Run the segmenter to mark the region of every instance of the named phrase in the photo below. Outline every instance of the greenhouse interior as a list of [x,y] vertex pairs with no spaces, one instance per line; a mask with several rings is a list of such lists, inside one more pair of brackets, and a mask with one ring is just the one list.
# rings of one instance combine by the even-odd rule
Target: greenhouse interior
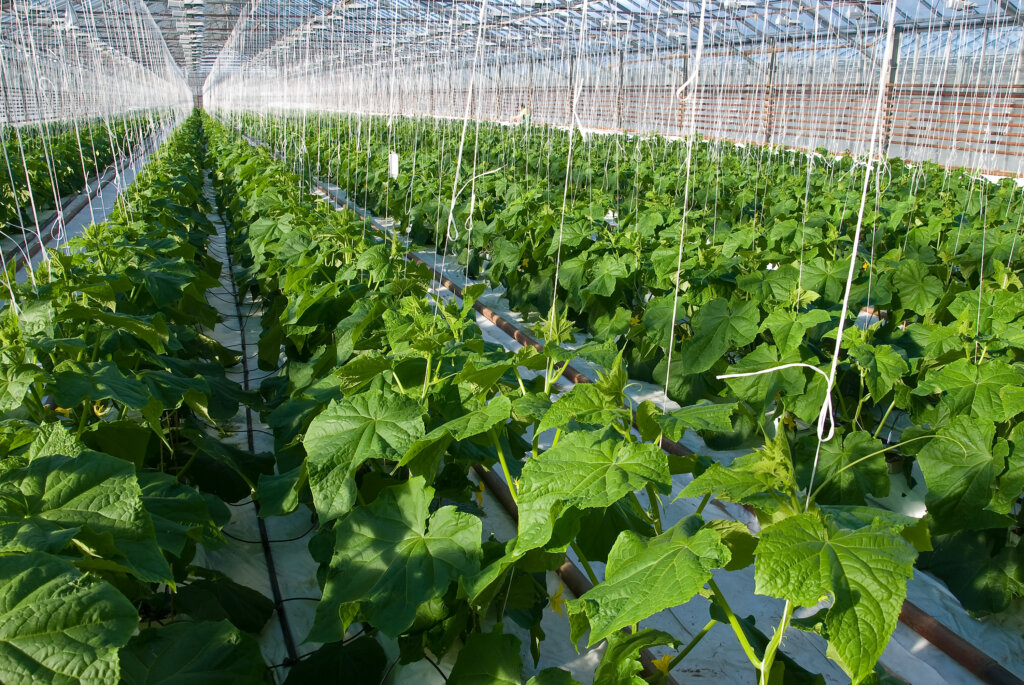
[[1024,208],[1024,0],[0,0],[0,599],[0,683],[600,685],[1024,684]]

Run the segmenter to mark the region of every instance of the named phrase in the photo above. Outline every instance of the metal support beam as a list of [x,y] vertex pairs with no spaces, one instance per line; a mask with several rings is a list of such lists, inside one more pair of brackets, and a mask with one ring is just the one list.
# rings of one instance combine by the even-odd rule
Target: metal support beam
[[766,145],[771,145],[774,137],[775,91],[775,80],[777,68],[778,57],[778,50],[772,50],[769,63],[766,84],[766,98],[764,106],[764,114],[763,118],[765,129],[764,137]]
[[993,0],[1011,19],[1017,23],[1024,25],[1024,12],[1020,7],[1010,0]]
[[903,31],[898,29],[894,31],[892,44],[887,46],[889,64],[889,68],[882,86],[885,90],[884,95],[883,123],[882,127],[880,151],[882,157],[888,157],[891,141],[894,121],[895,103],[894,99],[896,90],[893,86],[896,80],[899,53]]
[[1016,76],[1015,83],[1020,86],[1024,86],[1024,31],[1022,31],[1020,42],[1020,47],[1018,52]]
[[623,123],[623,97],[622,97],[624,73],[624,52],[619,52],[617,79],[616,102],[616,123],[615,125],[617,129],[622,129]]

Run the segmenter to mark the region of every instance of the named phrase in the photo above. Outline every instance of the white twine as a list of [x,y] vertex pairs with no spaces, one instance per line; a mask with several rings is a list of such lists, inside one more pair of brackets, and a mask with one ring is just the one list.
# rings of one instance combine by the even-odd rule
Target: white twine
[[[870,181],[875,167],[874,156],[884,104],[891,53],[890,47],[894,38],[895,0],[890,0],[887,24],[887,37],[883,62],[880,70],[878,95],[871,137],[865,162],[865,173],[860,204],[851,252],[850,261],[831,364],[827,374],[819,368],[803,363],[790,363],[752,372],[718,375],[719,379],[755,376],[795,367],[806,367],[826,377],[826,397],[819,412],[817,423],[817,446],[806,494],[804,509],[808,510],[820,457],[821,446],[833,438],[835,423],[831,393],[835,383],[854,276],[856,272],[856,266]],[[828,434],[823,431],[826,419],[829,424]]]
[[[831,395],[831,390],[834,380],[834,376],[813,365],[801,362],[789,363],[752,372],[735,373],[719,375],[715,377],[720,380],[735,378],[751,377],[798,367],[806,368],[822,376],[826,381],[826,396],[817,419],[817,436],[821,442],[828,442],[834,437],[835,425],[833,406]],[[824,433],[824,424],[828,421],[828,434]]]

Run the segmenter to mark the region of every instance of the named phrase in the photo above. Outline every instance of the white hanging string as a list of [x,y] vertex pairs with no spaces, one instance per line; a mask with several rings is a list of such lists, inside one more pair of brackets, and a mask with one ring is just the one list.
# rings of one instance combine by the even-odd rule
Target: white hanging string
[[[673,299],[672,316],[668,343],[664,387],[665,394],[668,395],[671,376],[671,369],[675,337],[675,331],[678,312],[679,295],[681,289],[682,265],[691,191],[691,170],[694,140],[697,134],[696,115],[696,99],[690,99],[688,106],[689,113],[684,174],[685,179],[682,215],[679,225],[680,229],[675,276],[673,283]],[[697,50],[694,56],[691,79],[694,83],[698,83],[701,66],[707,0],[702,0],[698,30]]]
[[895,38],[895,24],[896,0],[889,0],[887,16],[887,35],[878,83],[878,92],[871,136],[868,148],[861,194],[861,199],[851,249],[848,271],[836,334],[832,360],[827,374],[812,365],[802,363],[782,365],[753,372],[719,375],[718,379],[750,377],[796,367],[810,368],[826,378],[825,397],[816,423],[817,444],[804,504],[805,511],[809,508],[822,445],[832,439],[835,433],[835,423],[831,397],[839,364],[852,287],[858,260],[858,252],[871,179],[875,168],[874,159],[883,115],[891,55],[891,47]]

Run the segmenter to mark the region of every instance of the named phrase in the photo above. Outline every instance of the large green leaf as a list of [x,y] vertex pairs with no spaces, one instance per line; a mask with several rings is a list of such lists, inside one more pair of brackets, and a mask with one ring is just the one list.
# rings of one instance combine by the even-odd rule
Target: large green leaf
[[1007,545],[1007,529],[998,529],[961,531],[953,534],[939,536],[934,539],[934,551],[922,554],[918,567],[934,574],[943,581],[969,611],[984,614],[1006,611],[1015,597],[1024,596],[1024,547]]
[[[866,431],[855,431],[846,435],[838,434],[832,440],[822,444],[818,456],[818,464],[813,487],[822,489],[816,496],[816,501],[821,504],[846,504],[857,505],[864,504],[867,496],[883,497],[889,494],[890,480],[881,442]],[[798,459],[798,474],[802,486],[807,487],[817,447],[817,436],[810,436],[800,444],[803,448]]]
[[130,463],[95,452],[86,452],[77,457],[50,456],[37,459],[23,469],[14,470],[0,476],[0,528],[15,527],[33,523],[54,526],[67,530],[76,530],[75,539],[89,551],[78,563],[100,568],[129,571],[144,581],[172,583],[171,571],[157,544],[153,523],[143,504],[141,491]]
[[478,572],[481,550],[481,521],[448,505],[427,516],[434,491],[417,476],[404,484],[384,489],[371,504],[357,508],[338,522],[336,530],[336,546],[329,566],[323,599],[317,609],[317,623],[311,636],[318,640],[340,639],[344,629],[339,616],[345,605],[357,602],[367,620],[387,635],[397,636],[411,625],[421,604],[444,594],[451,582]]
[[9,411],[21,405],[29,388],[41,373],[41,368],[32,364],[14,364],[0,363],[0,411]]
[[996,478],[1004,469],[1009,447],[1005,440],[994,442],[995,428],[991,421],[958,415],[949,425],[936,432],[939,437],[929,440],[917,457],[927,485],[926,504],[935,522],[936,532],[943,533],[963,529],[978,529],[998,526],[1010,522],[1005,518],[983,510],[993,497]]
[[163,353],[169,336],[166,322],[161,314],[150,316],[134,316],[109,312],[93,307],[86,307],[72,303],[65,306],[61,311],[60,318],[76,322],[100,322],[121,331],[125,331],[147,344],[157,353]]
[[312,683],[379,683],[385,673],[388,663],[388,658],[383,649],[374,637],[364,636],[351,641],[330,643],[323,646],[311,656],[292,666],[284,685],[308,685]]
[[150,400],[149,390],[146,385],[134,378],[125,376],[114,362],[103,361],[90,364],[67,361],[58,365],[53,376],[52,390],[58,406],[72,408],[88,400],[113,399],[133,409],[140,410],[146,407]]
[[422,412],[417,402],[386,389],[382,391],[371,390],[340,401],[333,401],[309,426],[304,441],[306,451],[309,480],[318,513],[323,521],[334,519],[348,512],[355,499],[354,473],[362,463],[370,459],[378,458],[399,460],[424,432]]
[[987,361],[979,365],[972,363],[966,359],[959,359],[935,371],[929,372],[914,393],[918,395],[941,394],[941,404],[946,405],[952,415],[966,413],[976,418],[1000,422],[1008,420],[1024,410],[1024,373],[1006,363],[995,360]]
[[543,670],[528,681],[526,685],[581,685],[572,676],[569,672],[558,668],[551,667]]
[[797,489],[793,472],[788,441],[781,435],[774,440],[768,441],[761,450],[735,459],[728,467],[717,463],[713,464],[680,492],[679,497],[699,497],[712,494],[719,499],[754,507],[759,513],[770,516],[781,509],[796,511],[799,505],[790,494]]
[[919,314],[928,314],[930,309],[944,292],[943,285],[937,277],[929,273],[926,265],[917,260],[909,259],[900,263],[893,273],[892,282],[896,289],[902,306]]
[[261,593],[251,588],[237,583],[227,578],[220,578],[215,580],[196,580],[181,588],[176,595],[174,607],[177,613],[185,614],[198,621],[216,621],[227,620],[244,632],[259,634],[274,613],[274,603]]
[[605,426],[629,417],[629,412],[620,405],[610,407],[605,395],[597,385],[590,383],[580,383],[556,400],[544,415],[537,429],[538,433],[554,428],[562,428],[572,421],[595,426]]
[[517,685],[521,684],[522,663],[520,653],[520,640],[513,635],[503,633],[497,627],[493,632],[487,633],[475,632],[470,635],[462,649],[447,681],[448,685]]
[[481,408],[466,413],[439,426],[414,442],[399,462],[400,467],[408,465],[413,474],[431,478],[435,475],[438,464],[444,453],[452,442],[469,438],[485,433],[503,424],[509,419],[512,408],[512,401],[504,395],[499,395]]
[[607,507],[630,492],[643,488],[649,482],[666,485],[670,484],[667,457],[656,445],[627,442],[618,437],[609,437],[604,431],[572,432],[562,439],[556,446],[529,460],[524,467],[518,501],[520,515],[519,534],[516,551],[522,553],[545,544],[551,537],[555,522],[564,511],[573,507],[581,509]]
[[205,496],[192,487],[183,484],[169,474],[147,472],[140,475],[138,479],[142,494],[142,501],[153,522],[157,541],[161,548],[179,557],[189,541],[204,542],[212,546],[222,541],[219,529],[230,521],[230,513],[221,501],[211,496]]
[[879,521],[855,530],[840,529],[822,520],[817,514],[807,513],[788,517],[763,529],[756,553],[755,592],[792,601],[798,606],[813,607],[824,597],[832,597],[832,604],[825,615],[824,621],[830,646],[830,653],[857,684],[870,676],[894,629],[906,594],[906,582],[912,576],[916,550],[890,524]]
[[756,300],[741,301],[730,303],[721,298],[717,298],[702,306],[694,317],[692,323],[694,334],[693,339],[683,342],[680,354],[673,358],[673,363],[678,363],[687,374],[700,373],[707,370],[727,352],[731,346],[743,346],[752,342],[757,335],[759,324],[758,304]]
[[771,312],[761,324],[761,328],[769,330],[778,349],[784,354],[797,349],[803,342],[808,329],[831,320],[830,314],[826,310],[815,309],[802,313],[797,313],[790,310],[777,310]]
[[138,614],[130,602],[109,584],[81,574],[68,562],[43,553],[0,556],[0,680],[8,685],[92,683],[103,684],[119,682],[117,650],[127,642],[138,624]]
[[584,289],[588,294],[607,297],[612,295],[615,291],[618,279],[626,277],[628,273],[627,263],[620,256],[613,254],[604,254],[593,262],[590,282]]
[[122,682],[126,685],[219,685],[223,683],[262,683],[267,672],[257,641],[225,621],[215,622],[188,622],[172,623],[163,627],[144,630],[121,651]]
[[886,396],[893,386],[909,369],[906,362],[892,345],[858,345],[852,348],[851,353],[864,373],[864,381],[874,401],[879,402]]
[[725,565],[730,559],[730,552],[722,543],[718,533],[709,529],[700,529],[701,519],[692,518],[681,521],[660,535],[646,540],[630,531],[622,532],[609,552],[604,581],[573,602],[573,611],[584,610],[591,628],[588,644],[592,645],[624,627],[635,624],[667,608],[684,604],[699,592],[711,577],[711,570]]

